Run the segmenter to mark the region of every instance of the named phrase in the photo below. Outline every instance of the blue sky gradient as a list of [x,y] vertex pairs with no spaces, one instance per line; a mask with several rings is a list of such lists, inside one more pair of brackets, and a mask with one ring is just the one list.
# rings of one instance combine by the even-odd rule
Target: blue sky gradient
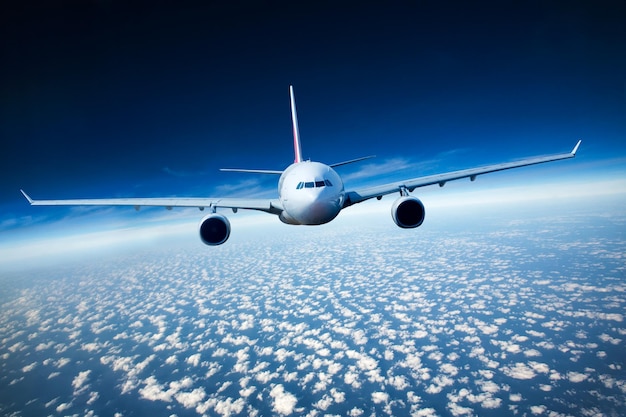
[[[218,172],[219,167],[282,169],[293,160],[287,85],[295,87],[304,157],[330,163],[376,153],[376,160],[338,169],[350,185],[365,185],[370,173],[379,182],[570,150],[580,137],[584,140],[577,160],[496,175],[509,182],[539,181],[548,176],[572,182],[624,178],[626,162],[626,34],[624,2],[394,2],[389,4],[362,2],[179,2],[173,4],[111,1],[2,6],[3,37],[1,78],[0,231],[6,237],[15,229],[36,227],[85,213],[84,209],[29,207],[18,192],[21,187],[37,198],[192,196],[276,196],[275,179]],[[115,209],[117,216],[136,216],[133,209]]]

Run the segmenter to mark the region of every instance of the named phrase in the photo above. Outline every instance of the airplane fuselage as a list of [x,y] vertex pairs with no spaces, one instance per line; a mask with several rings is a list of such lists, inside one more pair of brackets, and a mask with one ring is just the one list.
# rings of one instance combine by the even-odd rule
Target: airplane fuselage
[[281,221],[288,224],[307,225],[318,225],[330,222],[337,216],[343,207],[345,196],[343,181],[336,171],[329,166],[319,162],[303,161],[291,165],[281,174],[278,185],[279,198],[284,210],[280,217]]

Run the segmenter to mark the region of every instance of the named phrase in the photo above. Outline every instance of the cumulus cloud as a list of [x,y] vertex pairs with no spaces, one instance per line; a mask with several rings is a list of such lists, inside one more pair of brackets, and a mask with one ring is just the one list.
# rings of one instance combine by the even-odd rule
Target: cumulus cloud
[[284,390],[283,384],[277,384],[272,388],[270,392],[270,396],[273,400],[273,410],[277,413],[283,415],[289,415],[293,413],[295,409],[297,402],[297,398],[292,394]]
[[81,371],[72,381],[72,386],[74,389],[74,395],[77,395],[87,390],[88,388],[87,381],[88,381],[91,370]]
[[567,373],[567,377],[570,382],[578,383],[586,380],[589,377],[585,374],[581,373],[572,371]]
[[510,377],[517,379],[528,380],[534,378],[536,374],[534,370],[530,367],[523,363],[517,363],[511,367],[507,366],[502,368],[503,373]]
[[180,392],[174,395],[176,400],[186,408],[194,408],[203,400],[206,395],[204,388],[200,387],[195,389],[190,392]]
[[388,402],[389,398],[389,394],[385,392],[376,391],[371,394],[372,400],[375,404],[385,403]]
[[29,372],[33,370],[37,365],[37,362],[32,362],[32,363],[23,367],[22,368],[22,372]]
[[[382,413],[424,416],[438,415],[432,404],[448,404],[438,412],[462,416],[507,406],[503,413],[531,414],[525,388],[544,396],[545,406],[535,404],[532,412],[546,415],[557,397],[570,402],[580,383],[597,384],[597,396],[619,396],[626,392],[626,383],[618,378],[620,363],[614,352],[625,342],[626,331],[618,327],[620,316],[592,312],[602,286],[567,286],[582,308],[571,309],[569,298],[554,299],[563,280],[570,278],[528,269],[526,262],[536,265],[535,253],[518,244],[521,225],[515,225],[475,243],[482,235],[441,238],[425,231],[433,246],[423,244],[424,235],[397,237],[397,229],[381,248],[336,229],[307,228],[307,239],[281,235],[285,246],[276,251],[242,243],[221,247],[207,256],[205,248],[177,253],[178,257],[119,267],[111,283],[86,273],[81,279],[80,297],[96,293],[100,303],[54,300],[61,315],[31,306],[20,310],[20,320],[27,310],[38,329],[14,337],[5,331],[8,347],[1,358],[20,365],[14,371],[26,382],[37,372],[54,379],[78,351],[96,353],[90,360],[116,373],[115,394],[166,403],[153,405],[174,414],[196,411],[199,415],[260,415],[272,407],[275,415],[307,413],[311,416],[326,414],[368,415],[374,407]],[[72,380],[75,393],[90,392],[79,400],[100,403],[105,393],[86,370]],[[59,397],[48,408],[67,407],[76,399]],[[368,392],[359,404],[351,403],[353,389]],[[582,358],[595,358],[594,369],[580,369]],[[408,243],[420,248],[413,257],[405,257]],[[89,362],[72,364],[70,379]],[[49,359],[31,363],[35,352],[43,352]],[[548,239],[551,222],[544,231],[533,231]],[[349,255],[354,265],[335,263]],[[53,331],[68,336],[63,338],[46,338]],[[288,265],[275,261],[287,252]],[[511,243],[512,247],[500,246],[499,236]],[[467,259],[467,253],[475,253],[476,265]],[[10,383],[19,388],[23,380],[15,379]],[[617,312],[619,299],[611,299]],[[307,268],[298,268],[298,262],[307,263]],[[385,236],[371,233],[371,240]],[[581,357],[575,368],[567,367]],[[64,292],[56,287],[54,297]],[[309,262],[315,252],[316,263]]]
[[199,353],[198,353],[190,355],[186,360],[186,363],[192,366],[197,366],[200,364],[201,354]]

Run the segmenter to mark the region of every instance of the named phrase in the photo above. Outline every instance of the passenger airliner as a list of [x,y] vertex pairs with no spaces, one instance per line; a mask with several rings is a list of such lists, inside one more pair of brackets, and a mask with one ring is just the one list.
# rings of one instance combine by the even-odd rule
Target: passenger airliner
[[575,157],[581,142],[580,139],[571,152],[545,156],[532,157],[521,160],[426,176],[380,185],[345,190],[341,177],[333,168],[370,158],[365,157],[328,165],[303,159],[301,149],[293,86],[289,90],[295,157],[294,163],[282,171],[249,169],[221,169],[223,171],[278,175],[278,199],[216,198],[124,198],[100,199],[34,200],[22,190],[20,190],[31,205],[64,205],[133,206],[138,210],[141,206],[186,207],[197,207],[201,210],[208,208],[210,213],[199,222],[199,234],[203,243],[213,246],[225,243],[230,235],[230,222],[225,216],[216,212],[217,208],[228,208],[235,212],[239,209],[248,209],[261,211],[276,215],[282,222],[292,225],[319,225],[327,223],[334,219],[343,208],[374,198],[380,199],[385,195],[399,192],[399,197],[393,204],[391,210],[392,219],[400,228],[417,228],[423,223],[425,216],[425,207],[418,198],[409,194],[419,187],[437,184],[442,187],[449,181],[468,178],[473,182],[478,175]]

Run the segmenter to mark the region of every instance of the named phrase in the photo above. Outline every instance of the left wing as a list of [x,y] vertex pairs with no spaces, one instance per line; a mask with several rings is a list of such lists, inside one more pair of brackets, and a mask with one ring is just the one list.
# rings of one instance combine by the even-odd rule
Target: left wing
[[160,206],[169,209],[176,207],[196,207],[203,211],[205,207],[212,209],[216,208],[249,209],[262,211],[273,214],[279,214],[283,211],[279,200],[261,199],[229,198],[179,198],[175,197],[169,198],[123,198],[101,199],[75,199],[53,200],[34,200],[22,190],[20,190],[31,205],[54,206],[134,206],[137,210],[142,206]]
[[503,163],[456,171],[446,173],[427,176],[382,185],[378,186],[366,187],[346,192],[345,207],[376,197],[379,198],[385,195],[397,192],[404,193],[411,192],[416,188],[436,184],[442,187],[449,181],[465,178],[469,178],[472,182],[479,175],[515,168],[543,163],[565,159],[574,158],[581,143],[580,139],[571,152],[545,156],[532,157],[513,162]]

